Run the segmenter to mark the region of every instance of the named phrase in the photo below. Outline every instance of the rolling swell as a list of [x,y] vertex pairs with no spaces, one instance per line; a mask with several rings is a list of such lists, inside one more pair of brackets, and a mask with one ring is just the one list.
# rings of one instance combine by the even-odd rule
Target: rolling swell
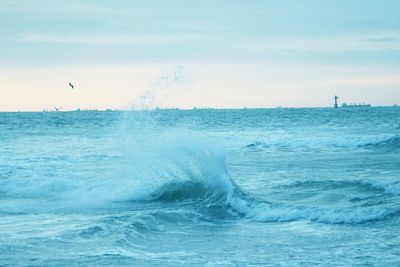
[[400,149],[400,136],[398,135],[394,135],[394,136],[381,140],[374,142],[368,143],[363,145],[363,147],[368,148],[381,150],[392,151],[399,151]]
[[258,204],[247,213],[247,217],[248,217],[257,221],[270,222],[279,222],[303,220],[322,223],[333,224],[359,224],[390,219],[400,214],[400,208],[371,207],[332,208],[299,206],[279,205],[262,205]]
[[398,196],[400,195],[400,182],[394,182],[388,183],[368,180],[334,180],[320,181],[311,180],[307,181],[299,181],[285,185],[280,187],[287,190],[291,190],[295,189],[299,190],[312,188],[317,190],[346,189],[350,189],[357,192],[366,192],[382,194],[388,194]]
[[381,151],[386,152],[396,152],[400,150],[400,135],[384,135],[382,136],[371,136],[367,137],[353,136],[340,136],[320,137],[316,136],[312,137],[305,137],[296,139],[290,138],[277,138],[269,140],[258,140],[250,142],[244,146],[248,149],[254,151],[272,150],[285,151],[312,150],[333,150],[364,149]]

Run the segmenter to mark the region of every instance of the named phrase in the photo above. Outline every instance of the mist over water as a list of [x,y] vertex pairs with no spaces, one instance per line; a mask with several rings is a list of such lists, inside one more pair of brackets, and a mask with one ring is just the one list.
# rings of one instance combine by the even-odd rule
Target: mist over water
[[[106,264],[121,266],[178,266],[308,265],[399,264],[400,204],[400,108],[393,108],[341,109],[149,110],[118,112],[70,112],[0,113],[0,265],[11,266],[95,266]],[[139,103],[141,108],[152,104],[147,98]]]

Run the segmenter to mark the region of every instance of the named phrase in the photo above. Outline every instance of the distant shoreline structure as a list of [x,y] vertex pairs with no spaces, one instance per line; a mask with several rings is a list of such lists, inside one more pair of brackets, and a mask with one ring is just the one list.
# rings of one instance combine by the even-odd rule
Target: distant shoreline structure
[[343,108],[358,108],[367,107],[371,107],[371,104],[361,103],[352,103],[346,104],[348,103],[344,103],[340,106]]
[[[250,107],[246,106],[242,107],[202,107],[197,106],[180,108],[176,107],[157,107],[149,108],[102,108],[98,109],[94,108],[83,108],[67,109],[61,110],[61,108],[46,109],[38,110],[11,110],[7,111],[7,110],[0,111],[0,113],[36,112],[47,113],[59,113],[82,112],[119,112],[142,111],[146,111],[144,112],[153,111],[185,111],[208,110],[243,110],[266,109],[330,109],[333,107],[325,106],[286,106],[264,107]],[[369,108],[396,108],[400,107],[400,105],[396,104],[388,105],[379,105],[373,106],[368,103],[348,103],[344,102],[339,106],[337,101],[339,97],[335,95],[335,102],[333,106],[334,109],[346,109]]]
[[[364,108],[371,107],[371,104],[365,103],[347,103],[345,102],[339,107],[344,108]],[[337,101],[339,97],[335,95],[334,98],[334,108],[339,108],[338,102]]]

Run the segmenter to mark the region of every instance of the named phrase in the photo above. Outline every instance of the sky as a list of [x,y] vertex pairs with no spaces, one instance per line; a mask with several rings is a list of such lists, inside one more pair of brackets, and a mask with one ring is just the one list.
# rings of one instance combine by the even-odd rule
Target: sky
[[[334,94],[339,95],[339,102],[366,102],[375,105],[389,105],[400,104],[400,0],[394,0],[219,0],[151,0],[141,1],[131,0],[97,1],[79,0],[0,0],[0,111],[22,111],[51,110],[55,106],[62,106],[63,110],[86,109],[117,109],[167,107],[189,108],[198,107],[228,108],[255,107],[315,107],[332,106]],[[67,82],[72,82],[76,88],[71,89]]]

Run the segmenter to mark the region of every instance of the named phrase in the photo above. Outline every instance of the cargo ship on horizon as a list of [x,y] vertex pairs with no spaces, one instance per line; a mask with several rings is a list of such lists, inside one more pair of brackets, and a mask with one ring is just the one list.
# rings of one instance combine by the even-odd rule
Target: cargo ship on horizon
[[340,106],[343,108],[358,108],[371,107],[371,104],[363,103],[352,103],[346,104],[348,103],[344,103]]
[[[348,105],[345,101],[341,106],[341,108],[362,108],[371,107],[371,104],[363,103],[350,103]],[[334,100],[335,101],[334,104],[334,108],[338,108],[339,106],[337,100],[338,100],[338,96],[335,95]]]

